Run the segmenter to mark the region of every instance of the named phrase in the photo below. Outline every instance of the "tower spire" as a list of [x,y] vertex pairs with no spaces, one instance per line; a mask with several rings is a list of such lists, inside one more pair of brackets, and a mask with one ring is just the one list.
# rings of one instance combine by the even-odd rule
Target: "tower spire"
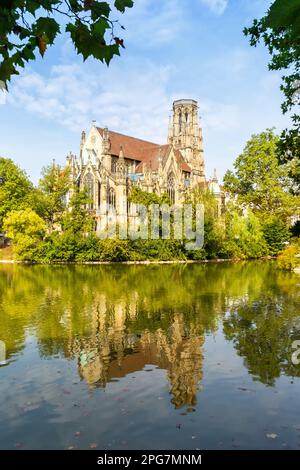
[[174,148],[179,150],[185,160],[191,168],[196,182],[197,183],[205,181],[202,142],[202,131],[199,125],[198,110],[198,102],[192,99],[180,99],[173,102],[173,115],[172,140],[170,143],[170,124],[169,127],[169,143],[173,144]]

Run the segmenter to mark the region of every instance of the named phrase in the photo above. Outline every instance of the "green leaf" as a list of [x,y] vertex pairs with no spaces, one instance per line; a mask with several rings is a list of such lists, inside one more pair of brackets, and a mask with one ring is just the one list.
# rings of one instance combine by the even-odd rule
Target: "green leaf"
[[133,0],[115,0],[114,4],[117,10],[118,10],[123,13],[124,13],[125,9],[133,7]]
[[105,55],[104,59],[107,65],[109,65],[110,62],[114,55],[120,55],[119,48],[120,47],[116,44],[112,44],[114,45],[108,45],[105,49]]
[[27,0],[26,2],[25,9],[34,16],[35,16],[35,12],[40,8],[40,6],[39,2],[32,0]]
[[32,46],[29,44],[25,46],[21,52],[22,58],[23,58],[27,61],[36,59],[35,58],[35,56],[33,52]]
[[45,35],[47,38],[50,44],[53,44],[55,38],[60,31],[60,28],[58,23],[53,18],[45,17],[40,17],[33,26],[33,31],[36,36],[40,36]]
[[[271,6],[269,10],[268,14],[266,18],[266,25],[271,28],[285,28],[298,22],[300,15],[300,4],[299,0],[276,0]],[[299,29],[299,22],[298,27]]]
[[109,25],[105,18],[100,18],[99,20],[95,22],[92,26],[92,30],[98,35],[102,37],[104,36],[105,32],[109,27]]
[[14,64],[12,58],[7,58],[9,59],[4,59],[0,65],[0,81],[2,81],[5,83],[10,80],[12,75],[18,75],[19,73],[16,69]]
[[70,5],[73,12],[77,12],[77,13],[81,11],[82,11],[82,6],[78,0],[69,0]]
[[71,33],[70,34],[73,42],[78,53],[82,54],[85,61],[92,53],[92,49],[91,34],[87,26],[79,22],[75,25],[70,22],[66,27],[66,31]]
[[93,21],[95,21],[102,16],[106,18],[108,18],[110,14],[111,10],[110,6],[107,2],[103,2],[95,1],[92,6],[91,9],[91,17]]

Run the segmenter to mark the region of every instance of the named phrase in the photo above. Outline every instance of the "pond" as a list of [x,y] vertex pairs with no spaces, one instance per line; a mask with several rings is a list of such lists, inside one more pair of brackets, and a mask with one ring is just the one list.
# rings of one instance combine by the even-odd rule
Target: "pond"
[[300,448],[300,367],[292,359],[294,341],[300,339],[300,275],[278,271],[274,262],[251,262],[184,265],[166,265],[44,266],[0,265],[0,449],[288,449]]

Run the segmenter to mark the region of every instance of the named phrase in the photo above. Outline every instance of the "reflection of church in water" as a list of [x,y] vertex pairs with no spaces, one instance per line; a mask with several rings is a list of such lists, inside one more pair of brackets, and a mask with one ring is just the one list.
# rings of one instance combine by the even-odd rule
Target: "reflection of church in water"
[[196,406],[199,383],[202,378],[203,354],[202,349],[204,339],[202,335],[197,334],[193,325],[189,326],[184,321],[183,314],[177,313],[172,314],[172,320],[166,331],[161,328],[151,331],[145,327],[138,333],[132,333],[126,329],[126,323],[137,322],[138,312],[138,294],[133,294],[130,302],[120,301],[108,306],[106,296],[102,293],[91,313],[91,328],[89,337],[77,337],[71,345],[72,353],[77,356],[80,376],[92,387],[105,387],[107,383],[113,380],[120,380],[129,374],[143,370],[146,365],[153,365],[167,371],[168,382],[173,405],[177,408],[185,406]]
[[129,203],[128,196],[132,187],[136,186],[146,192],[153,193],[159,195],[168,194],[170,201],[176,205],[183,203],[188,192],[195,187],[207,188],[214,193],[217,200],[219,213],[223,210],[224,202],[224,195],[218,183],[216,175],[210,180],[206,180],[205,174],[202,131],[199,125],[197,101],[190,99],[182,99],[173,102],[173,117],[170,118],[167,143],[162,145],[114,132],[104,128],[93,126],[87,135],[82,131],[79,158],[71,153],[67,158],[67,165],[70,169],[73,183],[82,188],[87,188],[90,198],[89,209],[94,213],[95,221],[98,225],[106,220],[108,208],[115,210],[120,218],[135,217],[135,206]]

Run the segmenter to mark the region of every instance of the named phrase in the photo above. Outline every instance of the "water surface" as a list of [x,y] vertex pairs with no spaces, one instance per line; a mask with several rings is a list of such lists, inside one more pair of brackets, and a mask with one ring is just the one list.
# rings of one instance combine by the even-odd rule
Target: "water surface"
[[0,366],[0,449],[87,449],[283,449],[300,447],[300,365],[292,365],[292,342],[300,338],[300,276],[278,271],[272,262],[246,262],[242,263],[159,266],[34,266],[0,265],[0,339],[6,347],[6,363]]

